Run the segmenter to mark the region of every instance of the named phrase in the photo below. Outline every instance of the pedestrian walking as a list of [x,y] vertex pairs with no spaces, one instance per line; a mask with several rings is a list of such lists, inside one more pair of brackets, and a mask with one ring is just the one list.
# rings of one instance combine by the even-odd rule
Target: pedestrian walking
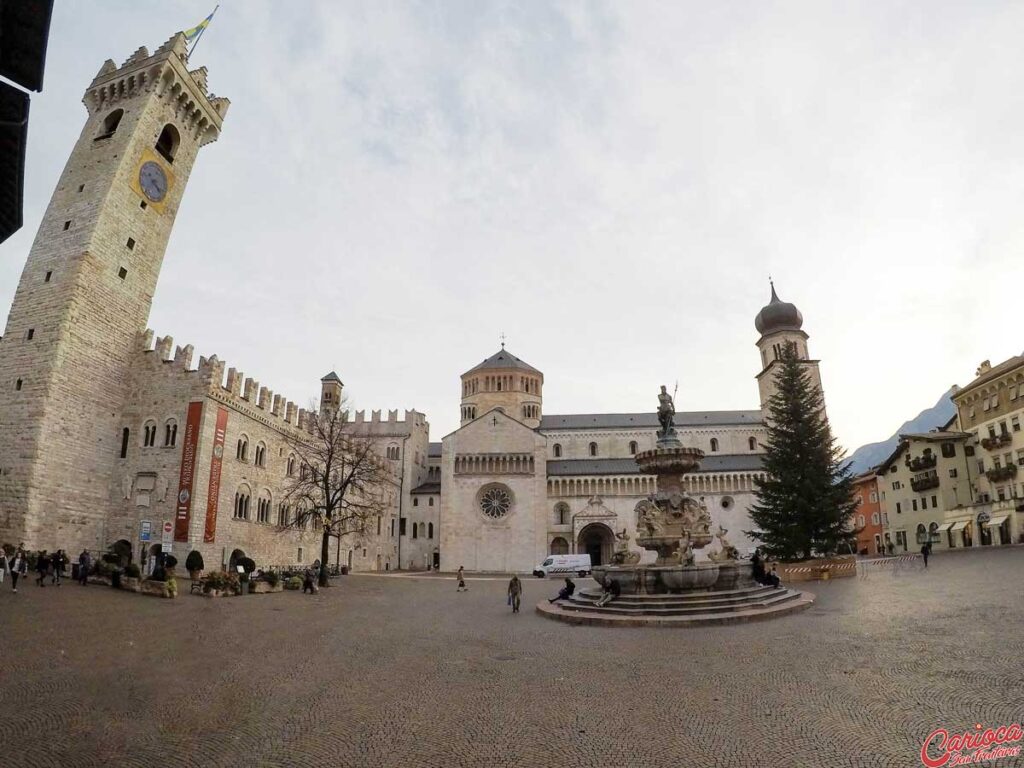
[[87,579],[92,566],[91,557],[88,550],[83,549],[83,550],[78,559],[79,565],[79,583],[83,586],[87,586]]
[[512,613],[518,613],[520,608],[522,589],[522,584],[517,575],[513,575],[508,585],[508,603],[512,608]]
[[310,595],[315,593],[314,571],[311,566],[304,570],[303,591],[304,595],[308,591]]
[[10,569],[12,580],[12,589],[15,594],[17,591],[17,585],[19,577],[27,575],[28,567],[28,561],[23,549],[19,548],[16,552],[14,556],[10,561]]
[[50,557],[45,549],[38,553],[37,557],[36,568],[37,576],[36,580],[37,586],[41,587],[45,586],[44,580],[48,572],[50,565]]
[[928,567],[928,560],[931,550],[931,544],[927,542],[921,546],[921,553],[923,560],[925,569]]
[[52,568],[51,585],[55,585],[60,586],[66,565],[66,556],[63,550],[59,549],[52,559]]
[[575,585],[571,578],[567,577],[565,579],[565,585],[560,590],[557,596],[554,598],[549,599],[549,603],[553,603],[557,600],[562,600],[567,599],[573,595],[575,591]]
[[465,580],[464,575],[464,569],[461,564],[457,572],[457,592],[468,591]]
[[2,584],[9,569],[9,561],[5,551],[0,547],[0,584]]

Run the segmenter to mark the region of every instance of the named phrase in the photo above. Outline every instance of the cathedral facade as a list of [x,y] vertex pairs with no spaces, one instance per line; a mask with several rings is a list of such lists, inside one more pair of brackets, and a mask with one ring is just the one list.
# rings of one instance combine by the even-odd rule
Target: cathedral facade
[[[461,427],[441,440],[441,565],[444,570],[530,571],[549,554],[589,553],[592,564],[609,563],[617,532],[635,533],[637,503],[656,490],[654,476],[642,474],[633,456],[655,447],[658,422],[656,412],[554,415],[543,414],[544,374],[503,348],[462,375]],[[802,315],[794,305],[780,300],[772,285],[770,302],[755,317],[760,359],[758,382],[761,407],[752,410],[676,412],[674,422],[682,444],[705,452],[700,471],[684,476],[686,490],[708,507],[714,524],[735,532],[734,541],[745,540],[740,532],[753,528],[747,511],[754,502],[755,480],[762,474],[761,457],[766,438],[765,409],[775,390],[775,370],[784,347],[792,344],[813,382],[820,390],[819,362],[809,357]]]
[[[288,480],[298,469],[288,446],[308,431],[315,412],[343,407],[343,383],[334,371],[320,381],[320,403],[304,409],[212,356],[194,361],[193,348],[153,334],[146,326],[170,232],[199,149],[219,138],[230,102],[209,92],[205,68],[189,69],[184,36],[178,33],[152,54],[142,47],[121,65],[106,61],[83,95],[88,115],[32,244],[0,344],[0,544],[23,544],[30,549],[103,550],[114,545],[145,564],[158,552],[200,552],[209,568],[249,556],[260,566],[308,564],[320,556],[320,531],[287,528],[296,512],[287,499]],[[392,469],[386,508],[359,533],[333,543],[329,562],[359,570],[426,569],[530,572],[548,553],[589,553],[595,564],[609,561],[614,533],[636,529],[634,506],[654,489],[654,477],[640,474],[633,455],[655,447],[655,412],[553,415],[543,413],[544,374],[503,348],[461,376],[460,428],[431,444],[427,417],[414,410],[353,414],[350,429],[373,442]],[[810,359],[800,312],[774,295],[757,316],[760,407],[747,411],[677,412],[674,422],[684,444],[705,450],[701,471],[686,477],[688,491],[705,502],[714,522],[737,532],[746,529],[766,433],[763,410],[774,389],[774,370],[783,347],[791,342],[819,387],[817,360]]]

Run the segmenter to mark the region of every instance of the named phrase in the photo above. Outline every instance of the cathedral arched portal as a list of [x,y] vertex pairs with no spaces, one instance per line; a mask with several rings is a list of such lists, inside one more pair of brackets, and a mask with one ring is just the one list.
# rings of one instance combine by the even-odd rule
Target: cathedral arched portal
[[581,529],[577,542],[577,554],[590,554],[592,566],[606,564],[611,561],[614,544],[614,535],[612,530],[606,525],[602,523],[592,523]]

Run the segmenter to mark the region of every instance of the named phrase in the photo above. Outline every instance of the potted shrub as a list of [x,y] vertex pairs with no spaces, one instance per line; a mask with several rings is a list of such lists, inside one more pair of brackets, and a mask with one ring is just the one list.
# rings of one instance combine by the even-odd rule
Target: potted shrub
[[193,550],[186,557],[185,567],[193,581],[198,579],[200,573],[204,570],[205,566],[203,558],[200,552]]
[[261,594],[281,591],[282,587],[280,578],[276,572],[268,572],[262,574],[256,579],[249,583],[249,592],[255,594]]
[[298,590],[302,588],[303,581],[301,577],[297,576],[291,576],[286,580],[284,584],[284,588],[290,590]]

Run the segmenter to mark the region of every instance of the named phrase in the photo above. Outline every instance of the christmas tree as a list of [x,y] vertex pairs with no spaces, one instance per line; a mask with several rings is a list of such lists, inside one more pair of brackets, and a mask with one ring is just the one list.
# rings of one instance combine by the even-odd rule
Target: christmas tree
[[812,383],[793,346],[788,344],[779,358],[781,365],[776,374],[777,391],[769,401],[768,439],[763,460],[764,478],[756,480],[757,503],[752,507],[750,515],[756,529],[745,533],[762,540],[767,556],[784,560],[810,559],[814,555],[830,555],[850,546],[853,535],[850,524],[850,515],[856,507],[852,492],[852,478],[848,467],[843,464],[844,455],[834,439],[824,413],[824,402],[820,390]]

